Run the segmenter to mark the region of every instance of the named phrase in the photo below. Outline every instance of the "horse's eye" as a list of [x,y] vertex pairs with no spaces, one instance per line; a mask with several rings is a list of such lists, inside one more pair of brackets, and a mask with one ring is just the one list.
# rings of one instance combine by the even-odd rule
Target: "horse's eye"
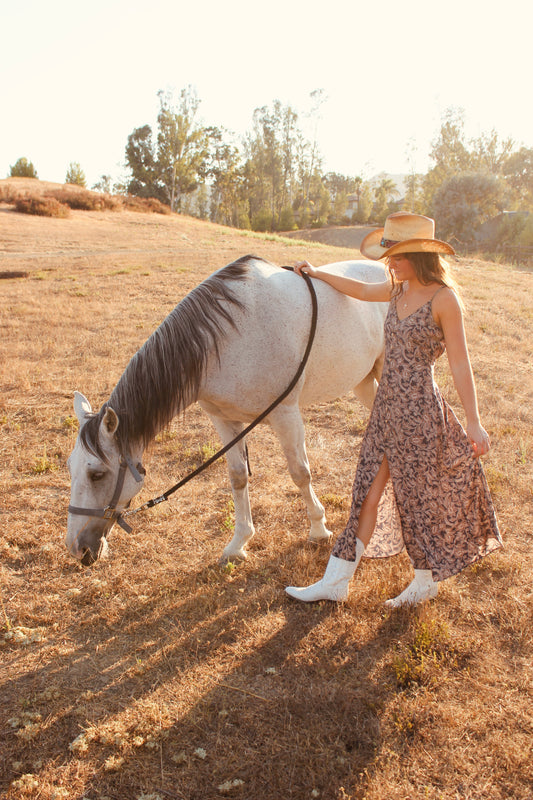
[[101,480],[104,476],[105,472],[101,471],[97,471],[95,472],[91,472],[89,475],[91,481],[93,482],[97,482]]

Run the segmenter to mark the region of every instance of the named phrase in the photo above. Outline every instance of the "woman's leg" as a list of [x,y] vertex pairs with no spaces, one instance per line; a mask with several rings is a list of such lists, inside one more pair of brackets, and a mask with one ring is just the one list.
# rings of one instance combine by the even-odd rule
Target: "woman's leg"
[[384,457],[380,467],[372,483],[362,504],[359,516],[357,538],[362,541],[365,547],[368,545],[375,528],[377,517],[379,502],[389,478],[390,474],[387,458]]
[[310,602],[326,599],[336,601],[347,600],[349,583],[358,565],[366,546],[372,535],[376,523],[378,506],[389,476],[389,468],[385,457],[366,496],[360,511],[357,537],[355,541],[355,547],[350,546],[350,551],[354,550],[353,559],[349,560],[334,555],[330,556],[323,578],[319,581],[307,587],[288,586],[285,591],[293,598],[306,602]]
[[[357,537],[366,547],[373,533],[377,519],[378,505],[390,474],[386,457],[384,459],[360,509]],[[438,594],[438,584],[434,581],[430,570],[415,569],[415,577],[408,587],[397,597],[385,602],[388,607],[399,607],[403,605],[415,605],[425,600],[433,598]]]

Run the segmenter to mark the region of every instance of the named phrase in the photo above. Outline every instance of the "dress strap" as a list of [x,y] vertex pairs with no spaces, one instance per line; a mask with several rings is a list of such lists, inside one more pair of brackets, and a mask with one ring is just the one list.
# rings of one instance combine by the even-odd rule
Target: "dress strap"
[[435,291],[430,300],[431,305],[432,304],[434,299],[439,292],[443,289],[451,288],[445,284],[443,284]]

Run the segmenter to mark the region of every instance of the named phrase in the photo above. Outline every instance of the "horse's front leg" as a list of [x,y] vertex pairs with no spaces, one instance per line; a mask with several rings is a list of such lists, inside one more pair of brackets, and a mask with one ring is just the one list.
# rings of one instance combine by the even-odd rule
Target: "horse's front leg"
[[[235,526],[233,538],[225,547],[220,562],[226,562],[243,559],[247,557],[245,546],[255,533],[251,512],[248,490],[248,467],[245,449],[245,440],[243,439],[231,448],[226,454],[227,462],[235,509]],[[227,421],[213,415],[209,414],[215,428],[224,446],[228,443],[243,430],[245,424],[235,421]]]
[[306,505],[308,514],[311,524],[309,539],[316,542],[326,540],[331,537],[331,532],[326,528],[324,508],[318,499],[311,484],[311,475],[305,445],[305,431],[299,408],[295,406],[285,406],[281,405],[276,408],[268,418],[270,424],[279,439],[288,463],[289,471],[294,482],[299,489]]

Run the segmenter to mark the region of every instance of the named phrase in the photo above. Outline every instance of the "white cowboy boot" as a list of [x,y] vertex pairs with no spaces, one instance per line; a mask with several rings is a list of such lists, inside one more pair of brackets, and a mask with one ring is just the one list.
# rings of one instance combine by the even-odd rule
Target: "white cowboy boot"
[[426,600],[436,597],[438,590],[438,583],[433,580],[432,574],[431,570],[421,570],[415,569],[415,576],[413,580],[405,590],[398,596],[385,602],[386,606],[393,608],[399,607],[405,605],[415,605]]
[[297,587],[289,586],[284,590],[293,598],[306,602],[311,602],[321,600],[343,601],[347,599],[349,582],[353,575],[365,550],[365,546],[360,540],[356,538],[356,561],[350,561],[330,556],[324,575],[321,580],[307,587]]

